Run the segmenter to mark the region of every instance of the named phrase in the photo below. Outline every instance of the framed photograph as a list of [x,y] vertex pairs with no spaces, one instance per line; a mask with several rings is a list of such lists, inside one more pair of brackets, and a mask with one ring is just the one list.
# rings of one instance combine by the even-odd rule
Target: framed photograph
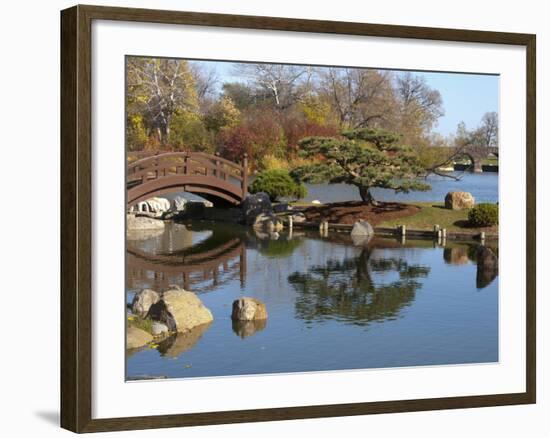
[[61,274],[61,424],[75,433],[536,403],[535,308],[535,35],[404,26],[86,6],[76,6],[61,12]]

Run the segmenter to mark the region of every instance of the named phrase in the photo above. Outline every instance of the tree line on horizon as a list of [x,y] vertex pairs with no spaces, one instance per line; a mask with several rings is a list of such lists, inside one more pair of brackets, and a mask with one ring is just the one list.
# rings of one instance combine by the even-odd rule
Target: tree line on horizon
[[208,63],[175,59],[128,57],[126,66],[127,82],[126,105],[126,146],[128,151],[153,150],[183,150],[217,152],[228,159],[239,161],[246,152],[253,170],[288,168],[305,164],[300,149],[301,140],[311,137],[341,138],[344,131],[367,129],[397,133],[399,144],[411,146],[427,169],[445,160],[463,144],[498,145],[498,121],[496,113],[486,113],[478,128],[469,131],[463,123],[458,126],[456,135],[444,137],[433,132],[433,128],[444,112],[442,97],[438,90],[431,88],[423,77],[409,72],[396,73],[392,71],[363,68],[341,68],[272,64],[233,64],[233,76],[240,80],[220,80],[215,70],[208,68]]

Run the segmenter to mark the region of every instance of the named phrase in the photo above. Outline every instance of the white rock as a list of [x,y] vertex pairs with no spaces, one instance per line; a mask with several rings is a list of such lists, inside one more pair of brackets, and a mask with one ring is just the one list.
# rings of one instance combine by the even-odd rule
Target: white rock
[[158,322],[153,322],[151,328],[151,333],[155,336],[162,335],[160,334],[166,333],[170,330],[168,328],[165,324]]

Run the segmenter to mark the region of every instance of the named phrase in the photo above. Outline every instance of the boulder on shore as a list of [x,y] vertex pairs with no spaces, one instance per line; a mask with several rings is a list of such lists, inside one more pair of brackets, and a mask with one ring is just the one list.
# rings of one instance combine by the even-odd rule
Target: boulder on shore
[[475,203],[475,199],[471,193],[458,191],[448,192],[445,198],[445,208],[453,210],[469,209],[474,207]]
[[150,307],[148,316],[154,320],[161,322],[167,326],[170,331],[185,332],[199,325],[211,322],[213,319],[212,313],[204,305],[197,295],[191,292],[179,288],[175,288],[163,292],[159,301]]
[[232,320],[241,321],[247,321],[260,320],[267,319],[268,316],[265,304],[259,300],[255,298],[246,297],[242,297],[234,301],[232,307],[232,314],[231,316]]
[[149,289],[144,289],[135,294],[131,306],[132,312],[137,315],[143,318],[147,315],[151,306],[159,301],[160,295],[156,291]]
[[255,223],[257,217],[261,214],[268,215],[272,215],[273,213],[272,205],[269,196],[265,192],[261,192],[254,194],[249,194],[244,200],[241,205],[243,212],[244,216],[244,220],[247,225],[250,225]]
[[153,340],[153,336],[147,332],[131,325],[128,325],[126,333],[126,349],[136,349],[144,346]]

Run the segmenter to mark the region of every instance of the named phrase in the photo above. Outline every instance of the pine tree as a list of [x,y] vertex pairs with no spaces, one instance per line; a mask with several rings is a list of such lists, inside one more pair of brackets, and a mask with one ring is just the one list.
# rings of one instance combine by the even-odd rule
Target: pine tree
[[364,203],[372,205],[377,204],[370,191],[374,187],[391,189],[397,192],[422,191],[430,190],[430,186],[416,178],[425,172],[413,150],[409,147],[399,144],[400,136],[390,132],[378,129],[365,128],[343,132],[341,137],[309,137],[300,141],[300,155],[305,158],[314,159],[316,163],[295,168],[291,174],[300,181],[318,183],[324,182],[333,183],[343,183],[356,186]]

